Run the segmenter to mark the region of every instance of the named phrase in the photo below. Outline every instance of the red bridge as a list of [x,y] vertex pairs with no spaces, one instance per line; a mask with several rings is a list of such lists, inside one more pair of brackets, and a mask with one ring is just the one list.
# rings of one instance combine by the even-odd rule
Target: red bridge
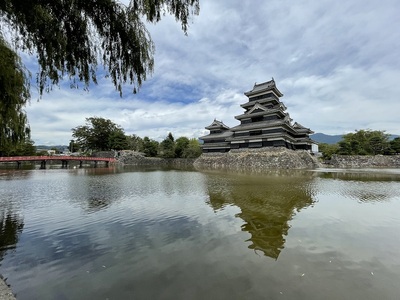
[[16,157],[0,157],[0,162],[16,162],[19,168],[21,162],[26,161],[41,161],[41,168],[46,168],[46,161],[61,161],[63,167],[67,167],[69,161],[79,161],[79,166],[82,167],[83,161],[93,161],[97,167],[97,162],[104,162],[108,167],[108,164],[116,162],[115,158],[90,157],[80,156],[18,156]]

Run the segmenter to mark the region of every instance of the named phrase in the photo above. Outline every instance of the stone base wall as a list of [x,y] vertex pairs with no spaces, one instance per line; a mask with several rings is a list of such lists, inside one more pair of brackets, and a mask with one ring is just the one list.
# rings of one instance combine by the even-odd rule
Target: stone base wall
[[312,169],[320,166],[320,165],[316,157],[312,156],[309,152],[301,150],[292,150],[281,147],[272,148],[242,149],[232,150],[226,153],[204,153],[195,161],[194,166],[198,169],[220,169],[243,170],[254,172],[261,172],[267,169]]
[[400,155],[389,155],[363,156],[353,155],[355,156],[345,155],[333,155],[331,159],[327,164],[332,167],[339,168],[376,168],[380,167],[393,168],[400,168]]
[[93,157],[110,158],[114,158],[115,156],[115,152],[113,151],[98,151],[92,154]]
[[119,156],[116,157],[119,164],[125,165],[144,166],[180,167],[193,166],[195,159],[189,159],[177,158],[175,159],[171,158],[163,159],[165,158],[147,157],[142,153],[133,151],[125,151],[119,151]]
[[[322,165],[315,156],[311,155],[308,151],[298,150],[292,150],[281,147],[269,147],[271,148],[243,149],[233,149],[229,152],[225,153],[203,153],[198,159],[169,159],[150,157],[145,157],[143,153],[132,151],[120,151],[116,161],[123,165],[175,167],[181,168],[186,167],[200,169],[221,169],[257,172],[269,169],[311,169],[319,167],[350,168],[400,168],[400,155],[384,156],[380,155],[374,156],[355,156],[333,155],[331,160]],[[105,153],[101,153],[103,158]]]

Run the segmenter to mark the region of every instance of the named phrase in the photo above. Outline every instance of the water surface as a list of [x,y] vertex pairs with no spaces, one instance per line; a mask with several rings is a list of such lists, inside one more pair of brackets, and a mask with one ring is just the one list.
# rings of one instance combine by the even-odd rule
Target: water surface
[[203,172],[172,170],[148,170],[108,168],[84,169],[0,170],[0,271],[20,299],[396,299],[400,293],[400,233],[400,170],[358,170],[274,171],[261,175],[236,174],[225,172]]

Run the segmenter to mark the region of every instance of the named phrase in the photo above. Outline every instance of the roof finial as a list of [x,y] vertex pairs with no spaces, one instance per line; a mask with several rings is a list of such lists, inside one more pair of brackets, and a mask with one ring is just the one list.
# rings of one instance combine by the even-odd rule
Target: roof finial
[[274,78],[272,76],[272,81],[274,81]]

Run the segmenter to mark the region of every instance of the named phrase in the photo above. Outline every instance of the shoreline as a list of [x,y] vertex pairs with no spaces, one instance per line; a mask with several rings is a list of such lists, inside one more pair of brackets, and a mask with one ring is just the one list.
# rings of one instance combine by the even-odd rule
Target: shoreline
[[269,148],[259,148],[233,149],[229,152],[221,153],[217,152],[213,153],[203,153],[199,157],[194,159],[176,158],[168,158],[146,157],[141,153],[133,151],[123,151],[121,156],[117,158],[117,164],[131,166],[162,166],[169,167],[180,166],[193,167],[198,170],[209,169],[260,171],[272,169],[306,169],[329,168],[338,168],[342,169],[355,168],[400,168],[400,155],[389,155],[385,156],[381,155],[369,156],[341,155],[334,155],[330,161],[322,161],[316,156],[305,150],[293,150],[281,147],[271,147]]
[[4,279],[0,276],[0,300],[15,300],[16,298],[11,289],[7,284]]

